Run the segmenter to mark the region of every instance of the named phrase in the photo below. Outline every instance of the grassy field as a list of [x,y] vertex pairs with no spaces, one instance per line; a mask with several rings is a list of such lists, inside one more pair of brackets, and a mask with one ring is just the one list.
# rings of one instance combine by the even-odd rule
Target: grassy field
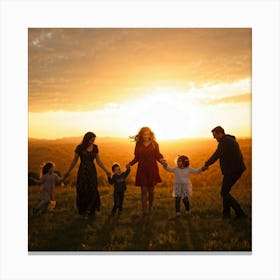
[[[128,185],[124,202],[124,210],[121,216],[117,215],[113,217],[110,215],[113,204],[113,188],[106,183],[106,179],[103,172],[98,168],[98,173],[100,185],[99,189],[101,197],[101,211],[97,213],[95,217],[87,220],[82,219],[77,213],[75,202],[75,182],[76,170],[74,170],[69,182],[66,186],[60,186],[55,188],[56,209],[40,217],[32,215],[32,207],[36,205],[40,198],[40,186],[31,186],[28,190],[29,212],[28,243],[30,251],[251,251],[251,219],[240,221],[231,220],[225,221],[221,219],[221,213],[222,205],[219,193],[220,189],[221,177],[218,163],[214,163],[209,170],[198,175],[192,175],[193,194],[190,199],[192,214],[188,216],[175,217],[174,202],[172,195],[173,174],[167,172],[160,166],[160,174],[164,182],[156,186],[155,193],[154,207],[151,215],[141,216],[140,188],[134,186],[136,166],[132,170],[128,178]],[[80,139],[67,139],[50,141],[29,139],[29,171],[38,172],[41,162],[50,160],[56,163],[56,169],[63,174],[67,169],[73,156],[73,152]],[[173,142],[159,142],[161,151],[171,166],[175,165],[174,160],[178,154],[187,154],[190,158],[191,166],[197,168],[202,166],[215,149],[217,144],[213,139],[185,140]],[[123,167],[133,156],[134,144],[128,140],[114,139],[97,139],[96,143],[99,147],[101,160],[110,168],[113,162],[118,161]],[[237,199],[247,214],[251,218],[251,139],[239,139],[247,169],[231,192]],[[181,204],[182,215],[184,212]]]

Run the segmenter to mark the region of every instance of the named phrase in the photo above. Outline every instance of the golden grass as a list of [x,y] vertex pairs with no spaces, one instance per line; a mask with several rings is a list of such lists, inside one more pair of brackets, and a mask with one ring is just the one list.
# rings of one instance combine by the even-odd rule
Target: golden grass
[[[98,167],[98,173],[100,184],[99,188],[102,206],[100,211],[95,218],[85,221],[78,216],[75,204],[75,187],[75,179],[77,167],[73,171],[69,185],[56,188],[55,193],[57,204],[56,210],[41,217],[33,216],[31,210],[29,214],[29,250],[34,251],[48,250],[55,251],[61,250],[72,251],[151,251],[251,251],[251,220],[237,222],[232,220],[226,222],[221,219],[221,199],[219,194],[222,177],[217,162],[206,171],[200,174],[190,176],[193,183],[193,194],[190,200],[192,209],[192,217],[185,217],[175,218],[174,204],[172,193],[173,174],[167,172],[160,166],[160,172],[163,182],[156,187],[153,213],[149,216],[142,218],[139,188],[134,186],[134,181],[136,166],[132,167],[132,171],[128,178],[128,188],[125,196],[124,211],[121,217],[111,217],[110,214],[113,203],[112,194],[114,189],[106,183],[105,173]],[[67,169],[72,159],[75,147],[79,143],[79,139],[68,139],[52,141],[33,140],[29,140],[29,171],[39,172],[40,163],[44,161],[52,161],[56,163],[56,169],[63,174]],[[173,142],[159,142],[161,151],[171,166],[175,165],[174,160],[178,154],[187,154],[190,158],[191,166],[196,168],[202,166],[215,149],[217,144],[213,139],[185,140]],[[124,139],[96,139],[100,152],[100,157],[109,169],[113,162],[117,161],[123,166],[133,158],[134,143]],[[247,169],[233,188],[232,193],[241,204],[247,214],[251,217],[252,172],[251,167],[251,139],[239,139]],[[37,203],[40,197],[40,190],[39,186],[29,187],[29,210]]]

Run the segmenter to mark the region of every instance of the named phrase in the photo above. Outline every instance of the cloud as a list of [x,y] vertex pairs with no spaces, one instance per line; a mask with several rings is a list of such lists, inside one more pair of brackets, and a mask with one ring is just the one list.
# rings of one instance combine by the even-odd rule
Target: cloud
[[238,95],[223,97],[225,98],[219,98],[207,101],[208,104],[214,105],[218,104],[233,103],[244,103],[251,102],[251,93],[245,93],[243,94]]
[[150,86],[167,83],[183,87],[187,87],[190,82],[198,87],[206,83],[229,83],[251,77],[251,28],[207,28],[203,29],[197,28],[82,28],[30,28],[28,34],[28,55],[29,111],[47,111],[51,109],[76,110],[75,108],[89,110],[110,102],[116,103],[123,98],[128,98],[143,91]]

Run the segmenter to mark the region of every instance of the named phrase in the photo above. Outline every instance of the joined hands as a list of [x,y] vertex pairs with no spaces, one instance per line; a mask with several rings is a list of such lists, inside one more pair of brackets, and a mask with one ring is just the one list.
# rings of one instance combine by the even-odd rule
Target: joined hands
[[203,171],[207,170],[208,168],[209,167],[205,165],[200,169]]

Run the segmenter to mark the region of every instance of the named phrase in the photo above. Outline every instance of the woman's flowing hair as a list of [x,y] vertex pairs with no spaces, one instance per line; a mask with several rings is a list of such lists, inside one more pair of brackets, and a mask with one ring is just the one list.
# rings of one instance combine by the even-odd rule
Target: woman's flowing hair
[[87,132],[84,136],[82,141],[80,145],[81,146],[81,150],[83,150],[87,148],[88,146],[88,144],[91,139],[96,137],[96,135],[92,132]]
[[154,132],[148,127],[142,127],[139,131],[137,135],[128,137],[132,139],[136,142],[138,142],[142,143],[143,141],[143,135],[146,131],[150,131],[149,132],[151,136],[151,141],[155,141],[156,140]]

